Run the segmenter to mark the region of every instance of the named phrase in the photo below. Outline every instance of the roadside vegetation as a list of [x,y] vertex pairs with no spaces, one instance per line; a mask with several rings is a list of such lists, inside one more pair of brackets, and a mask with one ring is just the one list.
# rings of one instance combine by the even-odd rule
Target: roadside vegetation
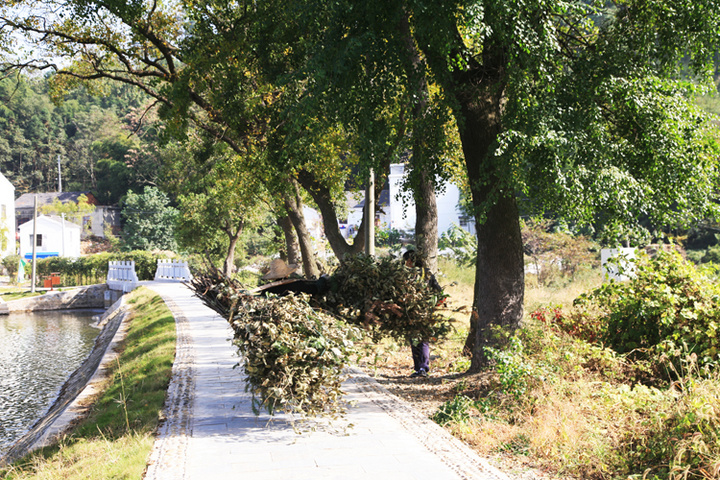
[[17,462],[5,471],[0,470],[0,477],[7,479],[76,479],[141,478],[154,441],[154,435],[170,378],[175,348],[175,324],[174,319],[162,300],[147,289],[141,288],[129,294],[128,302],[134,306],[129,329],[122,352],[100,396],[95,400],[86,417],[81,420],[71,433],[61,439],[57,444],[38,450]]
[[[547,259],[539,261],[526,251],[526,261],[532,269],[545,264],[551,271],[547,275],[527,274],[524,324],[512,335],[496,332],[503,337],[504,349],[487,349],[493,364],[480,374],[464,375],[470,360],[461,355],[467,329],[467,315],[456,320],[457,334],[434,346],[430,380],[422,382],[406,379],[411,357],[406,346],[384,342],[363,360],[365,367],[394,393],[403,397],[482,454],[496,459],[504,466],[528,465],[565,478],[602,479],[708,479],[720,477],[720,375],[717,369],[720,311],[716,267],[696,266],[681,256],[677,247],[660,248],[637,259],[635,277],[627,282],[603,282],[598,264],[599,252],[587,239],[549,232],[543,245],[558,245],[566,252],[592,253],[574,269],[555,269],[550,258],[559,258],[558,249],[547,249]],[[471,304],[466,276],[455,260],[441,263],[441,281],[450,295],[450,310]]]

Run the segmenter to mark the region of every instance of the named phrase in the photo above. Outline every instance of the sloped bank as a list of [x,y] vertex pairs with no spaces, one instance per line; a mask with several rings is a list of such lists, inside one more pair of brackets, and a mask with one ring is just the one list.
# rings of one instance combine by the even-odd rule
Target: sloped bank
[[106,297],[108,297],[106,292],[110,292],[106,284],[100,284],[88,286],[78,287],[74,289],[54,292],[47,292],[42,295],[14,300],[4,303],[7,308],[4,313],[74,309],[93,308],[106,308]]
[[[121,298],[102,316],[98,322],[102,329],[96,338],[92,351],[79,367],[69,376],[52,405],[42,417],[20,438],[12,445],[0,460],[0,467],[9,464],[25,455],[35,448],[42,446],[46,440],[63,432],[81,409],[77,401],[80,397],[92,394],[93,384],[102,378],[104,370],[115,358],[114,349],[109,347],[121,341],[127,329],[121,328],[129,312]],[[96,285],[63,292],[55,292],[50,294],[7,302],[11,312],[20,311],[36,311],[81,308],[101,308],[104,303],[104,292],[108,288],[104,285]]]

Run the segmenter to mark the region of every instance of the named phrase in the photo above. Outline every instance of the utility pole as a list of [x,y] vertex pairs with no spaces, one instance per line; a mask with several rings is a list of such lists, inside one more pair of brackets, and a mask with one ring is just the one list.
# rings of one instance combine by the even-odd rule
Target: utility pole
[[365,226],[365,252],[367,256],[375,256],[375,245],[374,241],[375,231],[375,200],[374,196],[375,188],[375,180],[374,171],[371,167],[369,174],[368,182],[365,194]]
[[32,248],[32,265],[31,292],[35,293],[36,285],[35,287],[36,279],[36,257],[37,235],[37,194],[35,194],[34,197],[33,225]]
[[60,162],[61,158],[59,154],[57,157],[58,167],[58,193],[62,193],[62,187],[61,170],[61,166]]

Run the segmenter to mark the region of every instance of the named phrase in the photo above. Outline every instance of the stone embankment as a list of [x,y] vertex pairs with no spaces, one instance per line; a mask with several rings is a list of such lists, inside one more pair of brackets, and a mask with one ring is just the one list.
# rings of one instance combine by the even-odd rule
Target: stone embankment
[[68,309],[93,308],[107,308],[106,300],[108,289],[106,284],[100,284],[66,290],[53,292],[54,291],[47,292],[42,295],[14,300],[3,303],[5,311],[0,313],[9,313],[31,311],[63,310]]

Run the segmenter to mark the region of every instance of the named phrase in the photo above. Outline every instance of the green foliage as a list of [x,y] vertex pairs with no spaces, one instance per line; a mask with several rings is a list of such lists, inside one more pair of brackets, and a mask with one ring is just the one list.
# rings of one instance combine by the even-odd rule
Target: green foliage
[[619,353],[627,353],[636,358],[646,358],[658,363],[668,357],[677,368],[681,359],[690,354],[696,355],[700,366],[704,371],[717,365],[720,346],[718,331],[720,327],[720,290],[717,283],[684,259],[675,251],[668,252],[660,251],[655,258],[641,257],[635,263],[635,275],[627,282],[609,282],[590,293],[581,296],[576,302],[581,307],[599,309],[600,320],[606,324],[603,341]]
[[153,280],[157,267],[157,259],[174,258],[166,254],[141,251],[130,251],[132,252],[100,253],[94,255],[75,258],[65,257],[52,257],[37,260],[37,275],[43,277],[55,272],[59,273],[64,286],[104,283],[107,277],[109,261],[134,261],[136,273],[139,280]]
[[404,233],[394,228],[379,228],[375,230],[375,240],[376,246],[381,247],[389,247],[398,245]]
[[434,290],[430,287],[426,273],[420,269],[406,267],[402,261],[389,257],[375,258],[364,255],[347,256],[331,276],[331,291],[327,293],[324,303],[325,308],[351,323],[361,325],[370,330],[374,338],[389,336],[403,342],[416,342],[422,340],[430,340],[443,337],[451,331],[450,321],[437,312],[437,305],[446,297],[443,293]]
[[524,347],[521,339],[517,336],[512,336],[509,340],[507,347],[503,349],[498,349],[490,347],[485,347],[485,351],[487,355],[494,363],[493,370],[498,373],[501,387],[501,393],[513,396],[516,400],[520,400],[527,392],[531,380],[533,376],[533,370],[531,366],[524,357],[525,356]]
[[178,211],[169,205],[169,200],[166,194],[155,187],[145,187],[143,194],[135,194],[132,190],[128,192],[121,213],[125,221],[123,229],[122,244],[123,250],[166,250],[175,251],[177,247],[174,237],[174,226]]
[[469,421],[470,417],[470,409],[474,404],[473,400],[464,395],[456,395],[453,399],[449,400],[439,407],[437,411],[430,418],[439,425],[444,426],[450,423],[465,423]]
[[477,258],[477,240],[476,236],[470,233],[453,223],[451,227],[440,235],[438,242],[438,249],[441,251],[448,249],[452,251],[452,258],[461,265],[468,266],[474,266]]
[[2,258],[2,264],[10,276],[11,282],[15,279],[19,267],[20,255],[9,255]]
[[90,223],[83,221],[91,215],[95,210],[95,206],[89,203],[86,194],[81,194],[78,198],[77,202],[70,201],[62,202],[57,198],[54,199],[53,203],[42,206],[40,210],[43,214],[62,216],[63,215],[70,221],[79,225],[83,225],[89,230],[91,227]]
[[713,245],[715,246],[710,246],[704,254],[701,259],[701,263],[712,263],[720,266],[720,245]]

